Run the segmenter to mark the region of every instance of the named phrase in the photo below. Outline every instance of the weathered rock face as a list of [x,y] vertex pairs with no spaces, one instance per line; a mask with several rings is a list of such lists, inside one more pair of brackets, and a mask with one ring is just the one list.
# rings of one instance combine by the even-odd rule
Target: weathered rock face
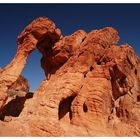
[[[28,55],[32,49],[32,45],[27,43],[32,41],[24,40],[21,36],[24,38],[24,32],[27,31],[30,35],[33,30],[34,39],[41,40],[37,43],[34,44],[42,54],[41,64],[46,74],[46,78],[35,92],[34,97],[27,102],[25,107],[16,120],[12,121],[7,125],[2,126],[2,131],[7,127],[17,132],[15,134],[11,132],[7,133],[3,131],[0,133],[1,135],[28,136],[140,136],[140,126],[139,122],[140,108],[140,61],[133,49],[130,45],[126,44],[119,46],[117,45],[119,38],[117,31],[110,26],[100,30],[94,30],[88,33],[82,30],[77,31],[71,35],[63,37],[58,29],[53,28],[53,32],[46,37],[43,37],[44,33],[41,29],[38,33],[34,27],[34,20],[33,23],[27,27],[18,39],[18,44],[22,46],[21,53],[23,52],[24,48],[28,49]],[[19,123],[22,130],[23,131],[19,131]],[[41,25],[40,20],[37,25]],[[47,28],[47,30],[51,30],[51,28]],[[29,44],[27,48],[25,44]],[[14,124],[14,128],[10,127]],[[48,25],[42,24],[46,27]]]
[[7,100],[5,105],[0,115],[0,120],[7,122],[5,121],[11,121],[12,119],[12,117],[18,117],[24,107],[24,105],[25,101],[33,96],[33,94],[29,92],[29,84],[27,79],[22,76],[19,76],[18,80],[9,88],[7,92],[8,96],[8,100]]
[[19,92],[17,91],[22,91],[28,93],[29,91],[29,87],[30,89],[29,85],[28,80],[24,77],[20,75],[16,82],[8,89],[8,92],[16,91]]
[[0,75],[0,110],[1,112],[2,108],[6,101],[8,96],[7,95],[7,91],[13,83],[17,80],[21,73],[26,63],[26,61],[30,53],[36,48],[39,43],[45,41],[43,40],[47,40],[47,42],[46,42],[48,50],[51,49],[51,48],[58,39],[59,41],[60,35],[60,30],[56,28],[55,24],[49,19],[44,17],[45,18],[41,17],[32,22],[31,24],[27,26],[24,30],[18,37],[17,43],[18,47],[17,53],[16,54],[14,58],[11,62],[11,63],[6,66],[3,70]]

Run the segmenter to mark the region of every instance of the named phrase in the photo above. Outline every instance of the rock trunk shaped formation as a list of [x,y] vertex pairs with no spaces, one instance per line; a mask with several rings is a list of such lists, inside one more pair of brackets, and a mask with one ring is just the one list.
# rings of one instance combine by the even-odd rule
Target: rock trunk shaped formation
[[[28,56],[36,47],[42,54],[41,65],[46,75],[46,79],[43,81],[35,92],[33,98],[26,102],[22,112],[17,118],[13,118],[14,121],[12,121],[7,124],[3,124],[0,135],[17,136],[140,136],[140,121],[139,117],[140,113],[140,60],[130,45],[126,44],[119,46],[117,44],[119,40],[118,32],[113,27],[108,27],[98,30],[94,30],[88,33],[82,30],[78,30],[71,35],[63,37],[59,29],[56,28],[53,22],[46,18],[39,18],[28,25],[18,38],[18,42],[19,48],[16,56],[12,62],[1,72],[2,78],[6,75],[6,87],[8,88],[17,79],[25,64]],[[13,71],[17,78],[7,77],[8,73],[13,74]],[[24,56],[22,62],[19,66],[20,56]],[[6,128],[13,130],[8,133],[5,132]],[[1,98],[2,102],[6,99]],[[4,83],[2,79],[0,83]],[[16,66],[17,70],[15,71]]]
[[[59,29],[56,29],[55,25],[52,21],[47,18],[44,18],[42,17],[35,20],[29,25],[25,28],[23,32],[18,36],[17,45],[18,45],[18,49],[16,54],[14,58],[11,62],[11,63],[6,66],[3,70],[0,75],[0,110],[1,110],[7,98],[7,93],[6,93],[9,87],[17,80],[21,73],[26,63],[28,57],[31,52],[36,48],[37,44],[38,43],[39,43],[46,38],[50,38],[48,40],[50,41],[48,45],[48,47],[50,47],[59,39]],[[50,44],[51,46],[49,46]]]

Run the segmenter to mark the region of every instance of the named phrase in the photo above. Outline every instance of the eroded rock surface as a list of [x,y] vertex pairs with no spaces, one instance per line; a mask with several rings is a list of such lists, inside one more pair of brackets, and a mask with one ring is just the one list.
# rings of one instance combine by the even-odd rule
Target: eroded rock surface
[[33,97],[33,93],[29,92],[29,85],[28,81],[25,77],[21,76],[19,76],[18,80],[9,88],[7,92],[8,96],[8,100],[6,102],[4,107],[3,108],[2,112],[0,114],[0,120],[1,120],[5,122],[7,122],[11,121],[13,117],[18,117],[24,107],[24,105],[27,99],[31,98]]
[[[46,18],[40,18],[34,21],[28,26],[25,29],[18,38],[18,42],[19,48],[17,52],[23,54],[29,55],[32,50],[36,47],[42,54],[41,65],[46,75],[46,80],[43,81],[35,92],[34,97],[27,102],[19,116],[8,123],[9,124],[0,123],[1,130],[0,135],[11,136],[140,136],[140,118],[139,120],[140,110],[140,61],[133,48],[128,44],[126,44],[119,46],[117,44],[119,40],[118,32],[112,27],[108,27],[98,30],[94,30],[88,33],[82,30],[78,30],[71,35],[62,37],[60,30],[55,27],[54,23],[47,19],[48,23],[46,25]],[[2,72],[3,76],[5,71],[14,71],[13,66],[18,67],[13,60]],[[24,63],[20,64],[22,65],[18,70],[16,77],[18,77],[27,59],[24,56]],[[7,128],[12,131],[9,133],[4,131]],[[13,59],[17,61],[17,56]],[[14,128],[10,127],[14,124]],[[16,133],[11,133],[16,130]]]
[[3,70],[0,74],[0,111],[1,111],[7,99],[7,91],[18,78],[20,75],[26,63],[26,61],[30,53],[36,48],[39,43],[45,40],[47,40],[47,42],[46,42],[48,50],[51,49],[51,48],[58,39],[59,41],[60,35],[60,30],[56,28],[55,24],[49,19],[44,17],[40,17],[35,20],[24,29],[22,33],[18,36],[17,43],[18,47],[17,52],[14,58]]

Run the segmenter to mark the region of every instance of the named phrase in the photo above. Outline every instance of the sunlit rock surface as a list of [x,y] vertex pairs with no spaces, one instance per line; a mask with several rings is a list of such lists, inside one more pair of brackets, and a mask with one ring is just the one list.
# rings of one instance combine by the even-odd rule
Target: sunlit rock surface
[[35,92],[33,98],[30,98],[24,102],[24,107],[18,116],[12,117],[12,120],[8,120],[8,123],[2,120],[0,123],[0,136],[140,136],[140,90],[140,61],[133,48],[128,43],[120,46],[117,45],[119,40],[118,32],[113,27],[108,27],[98,30],[94,30],[88,33],[83,30],[79,30],[68,36],[62,36],[60,29],[58,29],[52,21],[47,18],[39,18],[28,25],[18,37],[18,48],[17,53],[12,62],[5,67],[0,74],[0,96],[1,110],[3,109],[5,101],[8,98],[7,91],[12,84],[17,80],[24,67],[29,54],[36,48],[42,53],[41,65],[46,75],[46,80],[43,81]]

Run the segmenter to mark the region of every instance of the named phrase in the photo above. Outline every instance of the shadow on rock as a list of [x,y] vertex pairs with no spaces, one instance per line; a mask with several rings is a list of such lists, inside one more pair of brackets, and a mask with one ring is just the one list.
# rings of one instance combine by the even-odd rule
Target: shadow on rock
[[24,107],[25,102],[28,98],[29,99],[33,97],[33,93],[30,92],[25,95],[27,96],[22,97],[16,96],[16,98],[10,101],[4,106],[3,111],[0,115],[0,120],[4,121],[5,117],[7,116],[18,117],[22,111]]

